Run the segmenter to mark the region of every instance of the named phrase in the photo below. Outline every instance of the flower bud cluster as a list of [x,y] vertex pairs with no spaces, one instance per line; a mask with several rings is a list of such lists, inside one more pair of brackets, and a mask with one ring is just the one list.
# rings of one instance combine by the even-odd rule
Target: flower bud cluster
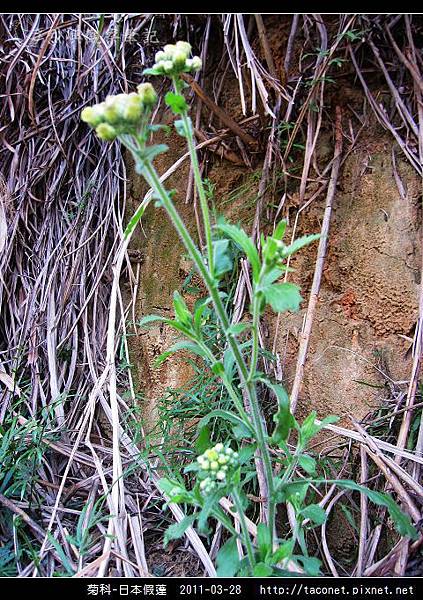
[[178,41],[175,45],[169,44],[164,46],[163,50],[156,53],[155,58],[154,70],[159,74],[169,75],[172,76],[185,71],[186,73],[199,71],[203,65],[200,57],[196,56],[189,58],[191,51],[191,46],[188,42]]
[[286,258],[284,251],[286,247],[286,245],[280,240],[276,240],[276,243],[278,247],[275,258],[276,266],[278,267],[282,267]]
[[119,94],[112,96],[108,96],[104,102],[83,109],[81,113],[81,119],[95,129],[98,137],[104,141],[112,141],[121,133],[131,133],[134,129],[139,124],[141,117],[145,110],[150,108],[157,102],[157,95],[153,87],[150,83],[142,83],[137,88],[137,92],[133,92],[128,94]]
[[266,264],[271,268],[275,267],[282,268],[286,259],[286,245],[280,240],[276,239],[272,237],[268,237],[266,241],[263,248],[263,254]]
[[201,455],[197,459],[200,468],[199,475],[199,479],[201,479],[200,486],[201,492],[208,493],[215,489],[220,485],[227,483],[227,475],[230,469],[238,465],[238,453],[227,447],[226,449],[222,443],[218,443],[213,447],[207,450]]

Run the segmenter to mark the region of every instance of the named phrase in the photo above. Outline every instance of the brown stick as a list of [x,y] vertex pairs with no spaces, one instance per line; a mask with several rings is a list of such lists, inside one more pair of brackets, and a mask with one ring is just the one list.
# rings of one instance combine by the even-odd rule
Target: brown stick
[[[358,557],[355,575],[358,577],[362,577],[365,552],[368,539],[368,500],[366,494],[360,494],[360,529],[359,544]],[[361,467],[361,471],[360,484],[366,484],[368,477],[368,469],[367,458],[364,446],[360,445]]]
[[204,91],[198,83],[188,74],[183,74],[182,77],[190,85],[194,92],[198,95],[211,111],[215,113],[221,121],[241,139],[248,145],[257,146],[258,142],[249,134],[242,129],[229,115],[213,102],[209,96]]
[[291,394],[291,409],[294,414],[300,389],[302,383],[306,358],[313,321],[318,299],[326,251],[332,208],[341,161],[342,145],[342,136],[341,121],[342,115],[340,107],[337,105],[336,112],[335,139],[335,147],[333,165],[327,193],[325,211],[323,221],[319,246],[311,292],[304,326],[300,338],[300,345],[295,376]]
[[260,42],[264,52],[266,61],[270,74],[277,80],[277,74],[275,65],[272,54],[267,37],[265,28],[262,16],[259,14],[254,14],[255,19],[259,35]]
[[0,494],[0,503],[12,512],[21,517],[24,522],[28,524],[35,533],[42,538],[44,537],[45,533],[41,527],[34,521],[32,519],[26,512],[14,504],[11,500]]
[[411,497],[402,485],[396,475],[387,468],[383,460],[375,453],[368,448],[364,447],[366,452],[382,472],[387,480],[395,491],[401,501],[404,508],[416,524],[421,520],[421,514]]

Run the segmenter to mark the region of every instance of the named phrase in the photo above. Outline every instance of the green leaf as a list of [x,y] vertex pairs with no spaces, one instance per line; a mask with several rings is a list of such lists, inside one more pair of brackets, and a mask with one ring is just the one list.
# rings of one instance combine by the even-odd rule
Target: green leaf
[[223,364],[219,361],[217,361],[212,365],[211,369],[214,374],[218,376],[221,376],[225,373]]
[[221,548],[216,556],[217,576],[222,577],[232,577],[236,575],[240,565],[240,561],[235,537],[231,537]]
[[213,254],[214,272],[216,277],[220,277],[225,273],[232,270],[233,263],[232,262],[232,258],[229,249],[230,245],[230,241],[226,239],[213,240]]
[[314,458],[310,456],[305,454],[301,454],[298,458],[298,462],[301,467],[302,467],[304,471],[311,475],[315,474],[316,470],[316,462]]
[[267,378],[258,378],[257,380],[265,384],[268,388],[272,390],[276,396],[278,401],[278,412],[272,417],[276,425],[271,438],[272,443],[278,444],[282,441],[285,441],[288,437],[291,429],[295,426],[296,422],[295,419],[290,410],[290,402],[289,397],[282,385],[271,383]]
[[179,539],[184,535],[187,529],[191,526],[195,519],[197,515],[190,515],[184,517],[180,522],[173,524],[166,529],[164,536],[164,547],[166,547],[170,540]]
[[68,558],[61,545],[56,538],[52,535],[50,531],[47,531],[47,535],[50,542],[52,544],[60,558],[62,563],[66,570],[68,575],[74,576],[75,572]]
[[136,162],[135,169],[138,174],[142,174],[145,167],[145,163],[149,163],[153,161],[155,157],[162,153],[166,152],[168,150],[168,146],[164,144],[158,144],[156,145],[149,146],[142,150],[143,151],[139,150],[136,156]]
[[233,427],[232,432],[235,438],[235,439],[239,440],[247,437],[247,438],[251,437],[251,432],[243,423],[237,425]]
[[272,556],[274,563],[278,563],[285,559],[289,558],[292,554],[295,545],[293,540],[288,541],[279,546]]
[[313,576],[314,577],[319,575],[320,573],[321,561],[315,557],[299,556],[292,557],[297,560],[297,562],[301,563],[307,575]]
[[262,255],[266,265],[271,265],[275,260],[278,253],[279,247],[278,241],[271,236],[269,236],[265,241],[263,248]]
[[283,282],[285,283],[275,284],[267,286],[262,289],[267,304],[270,304],[275,312],[283,312],[288,310],[296,313],[299,309],[302,298],[299,291],[299,287],[293,283]]
[[203,506],[198,516],[197,526],[200,533],[207,533],[207,521],[210,515],[214,508],[218,503],[220,499],[224,494],[224,490],[219,489],[214,491],[210,494],[206,496]]
[[231,335],[237,336],[244,332],[246,330],[252,327],[250,322],[239,322],[234,324],[233,324],[228,328],[227,333]]
[[151,195],[149,198],[144,199],[142,203],[138,207],[136,211],[130,220],[124,231],[124,238],[126,239],[133,231],[138,223],[141,219],[151,199]]
[[272,567],[262,562],[255,564],[253,571],[253,576],[256,577],[269,577],[272,575],[273,571]]
[[250,424],[245,423],[241,418],[232,412],[220,409],[217,409],[212,411],[206,415],[201,419],[199,423],[199,427],[206,425],[209,421],[215,418],[221,418],[225,420],[233,423],[237,425],[241,425],[245,428],[251,432],[249,433],[254,435],[253,429]]
[[334,423],[339,420],[338,417],[333,416],[329,416],[324,419],[319,423],[316,423],[317,413],[313,410],[306,418],[303,422],[299,429],[300,447],[304,448],[307,444],[315,435],[321,431],[326,424]]
[[179,322],[186,326],[190,326],[192,321],[192,316],[184,300],[179,292],[175,291],[173,297],[173,303],[176,317]]
[[157,75],[161,75],[164,73],[159,69],[152,68],[148,68],[143,70],[143,75],[153,75],[153,76]]
[[154,133],[158,131],[163,131],[167,134],[171,132],[171,127],[170,129],[169,125],[161,124],[151,124],[147,126],[148,131]]
[[302,516],[309,519],[317,525],[321,525],[326,522],[327,518],[326,512],[317,504],[310,504],[304,508],[301,512]]
[[260,558],[263,560],[267,559],[268,554],[272,552],[270,533],[268,526],[263,523],[257,524],[257,545]]
[[[174,124],[177,132],[181,137],[187,137],[187,132],[184,121],[182,120],[175,120]],[[193,134],[193,130],[191,118],[187,117],[188,131],[188,136],[192,136]]]
[[[225,372],[230,379],[232,376],[235,364],[235,357],[233,353],[232,349],[229,345],[224,353],[224,358],[223,362],[224,364]],[[252,340],[250,339],[240,345],[240,349],[243,351],[252,344]]]
[[297,239],[291,244],[282,249],[282,255],[284,258],[289,256],[296,252],[303,247],[319,239],[322,236],[319,234],[310,234],[312,235],[307,235]]
[[301,505],[306,497],[310,482],[306,480],[301,480],[288,483],[281,483],[278,487],[276,494],[279,502],[288,502],[295,503],[295,505]]
[[279,222],[279,223],[275,229],[275,230],[272,237],[278,240],[282,240],[284,236],[286,230],[287,224],[287,220],[283,220]]
[[418,539],[418,533],[412,524],[409,516],[402,511],[390,495],[369,489],[351,480],[336,480],[313,479],[309,480],[299,480],[280,486],[280,497],[287,497],[287,495],[292,494],[292,489],[289,489],[289,486],[309,484],[317,485],[320,484],[330,485],[334,484],[342,488],[360,492],[368,497],[375,504],[386,507],[395,526],[400,535],[404,537],[409,537],[413,540]]
[[193,499],[193,494],[187,490],[177,481],[170,480],[169,478],[163,476],[157,483],[159,489],[163,491],[168,497],[170,502],[178,503],[183,502],[192,503]]
[[188,350],[192,353],[203,358],[207,357],[206,356],[204,350],[200,346],[194,342],[182,340],[172,345],[169,349],[158,356],[154,361],[154,366],[158,367],[170,356],[180,350]]
[[140,327],[144,327],[149,324],[153,322],[159,321],[162,322],[169,320],[159,315],[155,315],[151,314],[153,315],[147,315],[140,319],[141,320],[137,323]]
[[217,224],[217,228],[231,238],[245,253],[251,265],[254,283],[258,281],[260,270],[260,262],[258,253],[255,245],[251,238],[246,234],[244,230],[237,226],[227,223]]
[[340,502],[339,506],[345,516],[345,517],[352,528],[359,534],[359,527],[356,522],[354,518],[353,512],[345,505],[341,503]]
[[165,96],[165,102],[167,106],[171,109],[174,114],[183,114],[189,108],[183,96],[179,94],[175,94],[174,92],[168,92]]
[[238,459],[240,464],[242,465],[246,463],[251,459],[255,452],[257,447],[256,444],[250,444],[242,447],[238,452],[239,457]]
[[359,492],[365,494],[373,503],[386,507],[395,526],[400,535],[404,537],[409,537],[413,540],[418,539],[418,533],[412,524],[409,516],[402,511],[390,495],[369,489],[354,482],[349,480],[336,480],[328,483],[334,483],[343,488],[359,491]]
[[209,298],[205,299],[198,300],[195,304],[194,309],[194,317],[193,321],[194,323],[194,327],[197,333],[200,333],[203,320],[207,317],[207,313],[205,316],[204,313],[206,312],[210,313],[210,309],[207,308],[207,306],[210,302]]
[[211,442],[210,439],[210,428],[206,425],[199,430],[198,436],[195,443],[195,448],[198,453],[201,454],[210,447]]
[[277,267],[273,268],[262,276],[261,283],[262,287],[264,288],[269,286],[281,276],[286,269],[283,270]]
[[155,321],[160,321],[182,333],[188,336],[192,334],[190,328],[182,325],[176,321],[157,315],[149,315],[142,318],[139,322],[139,326],[147,327],[151,323]]

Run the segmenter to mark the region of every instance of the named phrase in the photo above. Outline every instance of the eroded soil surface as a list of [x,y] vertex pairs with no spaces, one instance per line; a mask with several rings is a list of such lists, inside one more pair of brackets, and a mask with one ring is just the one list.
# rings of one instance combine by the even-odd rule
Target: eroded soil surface
[[[389,380],[399,381],[408,379],[411,365],[409,350],[417,315],[420,255],[418,201],[420,192],[418,180],[413,171],[402,160],[398,160],[398,169],[405,192],[402,197],[395,180],[391,156],[393,145],[390,139],[379,133],[379,141],[374,143],[374,137],[364,138],[347,159],[340,178],[333,209],[328,249],[318,304],[311,336],[303,387],[300,394],[298,411],[306,413],[313,409],[320,415],[335,414],[344,418],[344,425],[348,426],[350,414],[359,420],[380,404],[386,393],[384,385]],[[295,371],[298,334],[306,311],[306,301],[300,313],[281,317],[277,348],[285,360],[284,380],[288,390]],[[314,267],[315,248],[309,248],[297,256],[292,263],[296,270],[291,277],[303,289],[303,296],[307,299]],[[299,217],[300,233],[319,232],[324,206],[320,199]]]

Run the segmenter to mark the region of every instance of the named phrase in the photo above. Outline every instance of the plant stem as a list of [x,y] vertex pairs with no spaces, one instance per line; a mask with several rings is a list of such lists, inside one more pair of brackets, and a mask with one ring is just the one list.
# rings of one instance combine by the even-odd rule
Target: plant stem
[[251,569],[251,574],[252,576],[255,564],[254,551],[249,532],[245,519],[244,511],[242,505],[237,489],[234,489],[231,494],[232,495],[239,519],[240,524],[242,532],[242,540],[244,544],[247,551],[247,555],[249,564]]
[[[249,424],[250,420],[248,415],[245,410],[231,382],[228,378],[224,372],[220,376],[224,385],[226,388],[240,416],[245,422]],[[210,349],[206,345],[203,341],[196,339],[193,340],[202,348],[212,365],[218,362]]]
[[251,382],[256,372],[258,358],[259,336],[259,299],[257,295],[258,294],[254,294],[253,305],[252,340],[252,352],[251,357],[250,368],[248,377],[248,381]]
[[[213,248],[209,208],[199,166],[198,159],[193,138],[192,125],[186,109],[181,115],[187,141],[193,171],[194,179],[199,196],[203,219],[206,242],[208,261],[208,265],[211,276],[213,277],[214,273]],[[180,82],[174,78],[172,79],[174,87],[176,93],[180,93]]]
[[212,237],[210,219],[208,204],[201,175],[193,138],[191,134],[191,127],[186,113],[184,111],[182,118],[187,136],[188,147],[192,164],[195,183],[198,191],[203,218],[206,241],[208,260],[209,271],[213,276],[214,270],[213,252]]
[[158,175],[151,163],[146,163],[144,169],[144,176],[161,200],[173,224],[205,283],[212,299],[215,310],[235,359],[241,381],[241,385],[245,387],[250,405],[252,421],[256,436],[258,447],[263,464],[269,498],[267,499],[269,508],[268,519],[268,524],[271,541],[273,545],[275,515],[273,475],[270,456],[266,441],[266,434],[261,417],[256,390],[255,383],[249,379],[249,373],[236,338],[228,331],[230,326],[228,317],[217,288],[216,281],[209,272],[200,253],[173,203],[162,184]]

